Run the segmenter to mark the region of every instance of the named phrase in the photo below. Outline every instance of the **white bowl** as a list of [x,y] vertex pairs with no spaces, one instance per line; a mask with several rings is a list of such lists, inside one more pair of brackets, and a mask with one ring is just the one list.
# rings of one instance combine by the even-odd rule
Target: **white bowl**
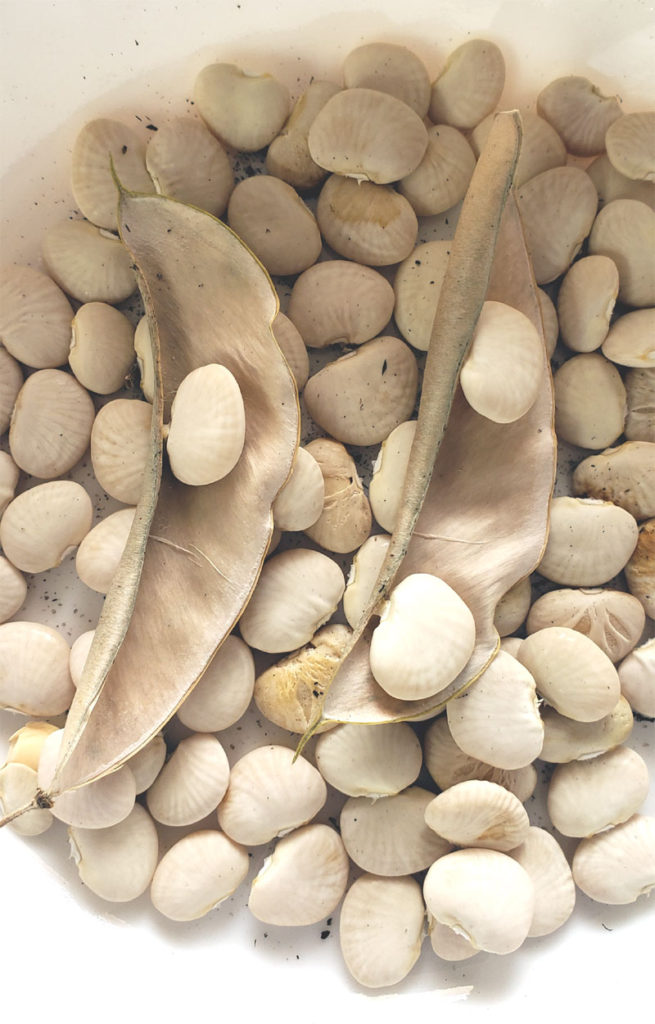
[[[308,1024],[342,1018],[381,1022],[407,1014],[461,1014],[473,1020],[543,1019],[580,1013],[599,1019],[639,1014],[652,970],[652,900],[633,907],[604,907],[580,896],[571,922],[550,938],[529,941],[512,957],[481,956],[456,966],[436,961],[428,947],[405,984],[390,992],[368,993],[352,981],[340,961],[336,928],[319,926],[290,931],[263,926],[246,915],[247,887],[204,920],[177,926],[158,917],[145,896],[133,906],[107,905],[82,889],[65,849],[65,829],[57,826],[43,837],[24,842],[8,831],[1,835],[0,910],[4,948],[1,1004],[5,1021],[35,1020],[37,1015],[90,1017],[94,1021],[179,1020],[197,1014],[211,1020],[237,1015],[244,1021],[302,1020]],[[510,0],[506,2],[405,0],[401,3],[321,0],[229,0],[56,0],[51,3],[3,0],[2,75],[2,259],[39,265],[39,243],[44,227],[75,209],[68,183],[68,156],[77,131],[90,117],[114,114],[137,126],[186,110],[195,75],[203,65],[219,58],[281,76],[297,96],[311,76],[335,77],[345,53],[365,40],[399,41],[417,50],[434,77],[448,53],[467,38],[482,35],[501,44],[509,67],[503,106],[533,103],[538,89],[560,74],[583,74],[609,93],[619,92],[628,111],[652,105],[652,14],[642,0]],[[73,621],[71,605],[34,608],[41,621],[57,621],[74,636],[90,627],[81,612],[92,618],[99,606],[91,597]],[[651,725],[641,724],[632,741],[655,769]],[[2,740],[23,720],[2,715]],[[471,985],[469,998],[450,1009],[442,1004],[465,995]]]

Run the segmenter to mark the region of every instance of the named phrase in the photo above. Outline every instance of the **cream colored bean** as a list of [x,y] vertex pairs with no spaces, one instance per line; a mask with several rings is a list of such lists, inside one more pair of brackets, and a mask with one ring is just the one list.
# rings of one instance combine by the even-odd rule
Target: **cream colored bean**
[[655,368],[653,369],[635,369],[628,371],[624,381],[627,399],[627,412],[625,422],[625,437],[631,441],[642,441],[655,442]]
[[606,204],[596,217],[589,236],[589,253],[611,257],[619,271],[619,299],[630,306],[641,307],[655,307],[655,262],[652,258],[652,241],[655,231],[655,211],[644,203],[631,199],[616,199]]
[[319,348],[338,343],[357,345],[372,339],[386,327],[392,315],[394,303],[393,291],[387,280],[378,272],[369,267],[344,260],[325,260],[309,268],[296,279],[289,301],[288,315],[300,332],[306,344],[311,348]]
[[95,630],[90,630],[83,633],[75,640],[71,646],[69,664],[69,668],[72,680],[75,687],[79,685],[93,640],[95,634]]
[[518,769],[531,764],[540,754],[543,741],[543,727],[539,713],[534,676],[510,654],[499,652],[491,664],[462,694],[447,704],[447,717],[452,737],[460,748],[470,756],[502,769]]
[[450,852],[451,844],[426,824],[425,812],[435,795],[419,786],[413,786],[399,793],[379,800],[364,797],[353,797],[346,801],[340,816],[341,836],[349,856],[363,870],[387,877],[400,877],[424,870],[437,859]]
[[633,180],[620,173],[611,163],[606,153],[602,154],[592,161],[586,169],[598,192],[600,208],[615,199],[633,199],[647,204],[651,209],[655,209],[655,182]]
[[494,615],[494,625],[500,636],[505,637],[519,629],[525,620],[531,604],[532,592],[530,578],[527,577],[517,583],[504,594],[496,607]]
[[313,824],[295,830],[278,841],[272,854],[252,882],[248,904],[248,908],[255,918],[265,923],[281,926],[304,926],[317,923],[327,917],[335,910],[346,889],[349,870],[349,861],[342,840],[334,829],[327,825]]
[[69,356],[69,364],[78,381],[90,391],[105,395],[119,390],[123,385],[135,358],[134,343],[134,329],[126,316],[118,310],[105,303],[93,302],[82,305],[77,311],[72,323],[72,338]]
[[361,546],[369,535],[372,522],[371,509],[353,459],[343,444],[328,438],[319,438],[307,444],[307,451],[318,465],[323,479],[323,501],[321,511],[314,523],[304,529],[307,536],[328,550],[337,553],[349,552]]
[[537,96],[537,110],[558,132],[570,153],[579,156],[593,156],[605,150],[605,136],[612,123],[623,116],[618,96],[606,96],[588,79],[581,76],[570,75],[553,80]]
[[655,341],[653,337],[655,330],[655,309],[641,309],[625,314],[617,319],[610,329],[602,345],[602,353],[613,362],[623,366],[647,369],[655,367]]
[[523,184],[517,192],[517,196],[529,251],[532,258],[537,284],[545,284],[554,280],[567,270],[592,228],[598,202],[596,190],[588,175],[580,169],[572,166],[562,166],[544,171]]
[[164,764],[167,752],[165,739],[162,733],[158,733],[142,748],[128,759],[127,763],[135,779],[137,796],[148,790],[157,777]]
[[424,756],[426,768],[440,789],[444,790],[457,783],[471,779],[479,779],[496,782],[515,794],[522,803],[526,802],[534,791],[537,781],[536,772],[532,764],[515,770],[498,769],[466,754],[460,749],[453,738],[449,726],[446,714],[433,721],[427,730],[424,739]]
[[470,959],[480,951],[473,947],[469,939],[455,931],[451,928],[435,920],[433,916],[428,912],[428,925],[430,942],[433,950],[439,958],[450,962]]
[[243,756],[232,766],[228,790],[218,809],[219,826],[235,841],[247,845],[259,845],[309,822],[323,806],[327,797],[327,788],[318,771],[302,756],[294,758],[294,750],[278,745],[269,745],[256,748]]
[[20,475],[20,471],[11,457],[6,451],[0,451],[0,517],[14,497],[16,488]]
[[87,122],[76,137],[72,153],[71,184],[74,198],[84,217],[92,223],[102,228],[116,230],[117,224],[118,192],[114,177],[115,173],[123,188],[136,192],[149,193],[155,190],[145,163],[145,144],[136,132],[120,122],[107,118],[99,118]]
[[217,482],[227,476],[237,465],[245,442],[246,422],[245,407],[238,381],[226,366],[213,363],[197,367],[184,377],[180,383],[171,405],[166,445],[171,471],[178,480],[192,486],[203,486]]
[[204,67],[195,80],[194,99],[200,114],[214,134],[224,142],[238,150],[252,152],[262,149],[270,143],[280,130],[288,115],[290,103],[289,94],[285,85],[270,74],[254,74],[229,63],[217,63]]
[[632,651],[619,666],[618,670],[622,693],[626,697],[634,711],[641,715],[651,718],[655,718],[655,639],[651,639]]
[[554,626],[539,630],[524,640],[518,653],[518,658],[534,678],[538,692],[561,714],[580,722],[595,722],[612,712],[620,697],[620,686],[617,672],[607,655],[588,637],[572,629]]
[[200,680],[178,709],[178,719],[189,728],[201,732],[220,732],[237,722],[246,711],[253,694],[255,679],[255,666],[253,656],[247,645],[237,635],[230,635],[225,640],[213,658]]
[[420,743],[412,728],[407,723],[388,723],[377,725],[355,724],[344,724],[321,735],[317,740],[315,754],[317,767],[326,781],[341,792],[354,797],[365,796],[373,798],[393,795],[415,783],[421,769],[422,755]]
[[24,603],[27,593],[27,582],[23,574],[4,557],[0,554],[0,623],[5,622],[16,614]]
[[353,883],[345,896],[340,917],[340,947],[348,971],[359,984],[374,989],[397,984],[409,973],[419,957],[424,934],[425,909],[419,884],[412,877],[394,878],[380,878],[370,874],[363,874]]
[[459,128],[472,128],[496,107],[501,96],[505,80],[505,63],[499,47],[491,41],[483,39],[471,39],[451,53],[443,69],[432,86],[429,115],[432,122],[449,124]]
[[383,529],[391,533],[395,527],[401,504],[402,492],[410,454],[416,430],[416,420],[408,420],[394,428],[384,441],[373,467],[373,473],[369,487],[369,494],[372,510],[376,520]]
[[327,176],[327,172],[312,159],[308,148],[307,136],[315,117],[329,99],[339,91],[339,86],[329,81],[312,80],[307,88],[297,101],[288,119],[268,148],[266,155],[266,169],[268,173],[282,179],[295,188],[302,190],[311,188],[319,184]]
[[531,321],[520,311],[500,302],[488,300],[484,303],[477,322],[471,346],[462,366],[460,383],[467,401],[476,412],[497,423],[515,422],[533,406],[539,392],[544,371],[543,345],[540,335]]
[[9,434],[10,451],[16,464],[29,475],[42,479],[50,480],[65,474],[79,462],[88,447],[95,414],[93,402],[85,389],[72,375],[56,369],[43,369],[35,372],[27,378],[16,399]]
[[126,504],[136,506],[140,498],[146,462],[149,457],[152,409],[149,403],[139,400],[115,399],[102,407],[96,416],[91,433],[91,460],[97,480],[110,496]]
[[250,862],[247,850],[219,831],[211,830],[201,830],[189,834],[180,839],[165,853],[155,871],[151,887],[151,899],[156,911],[174,921],[186,921],[195,920],[206,915],[231,895],[244,880],[248,872]]
[[632,180],[655,181],[655,153],[653,147],[653,134],[655,130],[655,111],[641,111],[627,114],[613,122],[608,128],[605,140],[608,158],[618,171]]
[[423,892],[428,910],[438,921],[452,928],[469,940],[475,948],[499,954],[507,954],[519,948],[528,935],[534,914],[535,894],[532,880],[523,867],[506,854],[494,850],[476,849],[461,849],[453,852],[437,860],[430,868],[424,880]]
[[115,903],[124,903],[138,898],[149,886],[157,864],[159,842],[155,825],[147,811],[140,804],[135,804],[130,813],[123,821],[105,828],[91,829],[71,827],[69,831],[71,854],[76,863],[81,880],[88,889],[104,900]]
[[636,546],[624,569],[627,584],[630,591],[641,603],[646,613],[651,619],[655,619],[655,519],[650,519],[640,525]]
[[574,494],[610,501],[629,512],[639,521],[655,515],[655,442],[627,442],[621,445],[589,457],[579,463],[573,474],[572,482]]
[[647,765],[635,751],[628,747],[619,746],[588,760],[571,762],[557,766],[549,784],[547,806],[552,823],[558,831],[567,836],[584,837],[599,833],[610,826],[622,823],[638,811],[648,794],[649,782]]
[[431,88],[427,69],[418,56],[406,47],[397,44],[385,42],[373,42],[357,47],[346,56],[343,65],[344,85],[349,89],[360,87],[379,90],[394,96],[408,105],[422,118],[427,115]]
[[321,189],[316,210],[316,217],[325,242],[339,255],[353,261],[375,267],[392,265],[405,259],[415,247],[418,230],[418,220],[409,202],[390,186],[365,181],[361,182],[338,175],[331,175]]
[[325,484],[321,465],[308,448],[299,447],[294,462],[291,475],[273,503],[274,524],[281,530],[291,531],[304,530],[314,525],[323,512],[325,492]]
[[552,500],[550,532],[545,551],[538,568],[539,573],[552,581],[569,586],[596,587],[609,581],[626,566],[638,541],[638,524],[629,513],[608,502],[563,496]]
[[401,193],[408,199],[417,216],[433,216],[445,212],[463,199],[471,179],[476,163],[476,157],[467,139],[458,129],[446,124],[440,124],[429,127],[427,148],[422,159],[414,170],[402,177],[398,186]]
[[319,552],[297,547],[275,555],[265,563],[254,592],[240,620],[241,635],[249,646],[271,653],[280,653],[294,650],[310,640],[318,628],[326,622],[334,612],[343,593],[345,582],[341,569],[331,558]]
[[151,335],[147,317],[144,315],[139,321],[136,327],[134,337],[134,347],[140,375],[141,388],[146,401],[153,404],[155,386],[153,353]]
[[364,181],[386,184],[403,179],[417,168],[425,153],[428,142],[428,134],[421,118],[406,104],[388,93],[368,88],[349,88],[335,93],[318,112],[309,130],[308,145],[313,160],[327,171]]
[[82,486],[72,481],[63,480],[44,483],[23,492],[8,505],[0,522],[0,543],[8,559],[20,570],[30,573],[37,573],[59,565],[81,541],[90,530],[93,512],[91,500]]
[[285,276],[299,274],[315,263],[321,251],[321,239],[319,229],[314,216],[294,189],[281,179],[266,175],[259,175],[242,180],[233,191],[229,201],[227,215],[229,225],[245,242],[271,274]]
[[223,747],[214,735],[203,733],[195,733],[181,741],[152,784],[147,791],[147,806],[155,820],[165,825],[182,826],[196,823],[215,810],[227,790],[229,779],[229,764]]
[[599,348],[607,336],[619,286],[619,277],[616,265],[608,256],[587,256],[575,262],[567,272],[560,287],[557,300],[557,309],[562,340],[575,352],[589,352]]
[[136,291],[137,283],[130,255],[116,236],[85,221],[77,220],[67,220],[48,228],[44,238],[42,248],[43,258],[50,275],[63,291],[82,303],[97,301],[113,304],[123,302]]
[[147,167],[158,193],[169,196],[203,209],[216,216],[221,216],[225,211],[229,197],[234,187],[234,175],[229,157],[221,144],[202,123],[186,118],[176,118],[170,122],[162,125],[149,141],[145,156]]
[[385,557],[391,539],[389,534],[374,534],[367,539],[354,556],[343,598],[344,613],[347,621],[351,627],[355,628],[365,608]]
[[617,746],[629,736],[633,727],[633,716],[628,702],[623,695],[609,714],[594,722],[578,722],[559,714],[553,707],[544,706],[541,710],[544,729],[544,741],[540,756],[543,761],[559,764],[596,756]]
[[573,880],[583,892],[593,900],[612,905],[623,905],[635,902],[640,896],[649,894],[655,886],[655,818],[636,814],[627,821],[599,834],[582,840],[575,851],[572,864]]
[[645,626],[645,613],[638,600],[623,591],[596,588],[575,590],[566,588],[552,591],[539,598],[531,607],[526,625],[528,635],[548,626],[562,626],[574,629],[587,636],[596,643],[613,662],[619,662],[637,644]]
[[470,848],[483,848],[509,852],[524,842],[528,835],[529,821],[527,813],[518,799],[501,785],[488,781],[472,780],[456,784],[434,798],[425,808],[425,821],[436,833],[455,845]]
[[446,241],[432,241],[418,245],[397,268],[394,283],[395,300],[394,317],[398,328],[402,335],[413,347],[422,351],[428,350],[442,283],[446,270],[452,242]]
[[76,570],[81,581],[95,591],[104,594],[108,591],[123,554],[136,512],[136,508],[126,508],[114,512],[95,526],[83,539],[76,553]]
[[530,826],[526,837],[521,845],[509,852],[510,856],[523,867],[532,880],[535,893],[535,903],[532,921],[528,934],[529,938],[550,934],[565,923],[573,912],[576,896],[571,870],[564,854],[556,839],[544,829]]
[[354,351],[330,363],[309,379],[305,388],[304,397],[308,413],[320,427],[339,441],[348,444],[371,445],[384,440],[394,427],[410,417],[414,410],[418,386],[418,371],[416,361],[409,347],[396,337],[384,336],[366,343]]
[[19,364],[1,344],[0,346],[0,435],[5,433],[9,426],[12,412],[16,398],[23,385],[23,375]]
[[[87,784],[78,789],[65,791],[55,798],[51,809],[54,816],[67,824],[84,829],[105,829],[124,821],[135,807],[136,783],[133,773],[126,764],[118,769]],[[48,736],[44,743],[38,769],[38,786],[45,794],[49,791],[59,759],[63,733],[62,728]]]
[[19,763],[25,765],[37,771],[41,753],[47,736],[56,731],[57,727],[51,723],[39,720],[29,721],[10,737],[7,753],[7,763]]
[[559,438],[573,444],[597,451],[612,444],[623,432],[626,402],[625,389],[618,370],[599,352],[590,352],[568,359],[555,374],[555,426]]
[[393,697],[404,700],[416,700],[436,695],[448,686],[463,669],[472,654],[475,642],[475,626],[472,613],[456,592],[442,580],[428,572],[408,575],[394,587],[380,614],[380,620],[372,634],[369,659],[372,673],[382,688]]
[[70,326],[74,314],[69,302],[57,283],[45,274],[30,267],[5,264],[2,268],[0,314],[0,335],[4,349],[20,362],[37,369],[62,366],[66,363],[70,337]]

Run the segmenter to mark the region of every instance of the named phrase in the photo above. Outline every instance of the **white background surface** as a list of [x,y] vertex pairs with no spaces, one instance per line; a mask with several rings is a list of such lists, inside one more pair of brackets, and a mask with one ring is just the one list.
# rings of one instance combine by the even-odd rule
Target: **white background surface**
[[[146,1018],[162,1024],[181,1019],[299,1020],[319,1024],[337,1017],[383,1023],[409,1014],[460,1021],[575,1019],[647,1019],[652,997],[654,902],[623,908],[604,907],[580,897],[573,919],[556,935],[529,942],[512,957],[480,956],[460,965],[446,965],[433,958],[427,942],[418,965],[398,992],[368,994],[351,980],[340,962],[335,929],[321,942],[320,925],[292,932],[261,926],[246,914],[247,887],[201,922],[177,926],[156,916],[146,896],[132,906],[108,905],[83,890],[66,852],[65,829],[57,824],[45,837],[24,842],[5,830],[0,836],[0,922],[3,950],[0,974],[0,1012],[6,1021],[83,1016],[98,1022]],[[67,182],[69,154],[77,130],[92,116],[115,113],[135,125],[185,111],[197,70],[214,59],[230,60],[252,70],[277,72],[297,96],[311,76],[334,77],[346,52],[361,42],[382,39],[406,43],[423,57],[433,77],[452,48],[471,36],[482,35],[501,43],[509,67],[505,106],[527,101],[550,79],[565,73],[585,74],[607,91],[620,93],[628,110],[652,106],[655,17],[651,3],[596,0],[486,2],[482,0],[375,2],[226,0],[165,2],[109,0],[1,0],[0,104],[2,184],[0,218],[3,258],[37,265],[42,227],[74,209]],[[631,742],[654,767],[652,725],[639,725]],[[473,985],[469,998],[445,1007],[443,989]],[[21,722],[3,718],[3,738]],[[534,823],[541,824],[539,806],[530,807]]]

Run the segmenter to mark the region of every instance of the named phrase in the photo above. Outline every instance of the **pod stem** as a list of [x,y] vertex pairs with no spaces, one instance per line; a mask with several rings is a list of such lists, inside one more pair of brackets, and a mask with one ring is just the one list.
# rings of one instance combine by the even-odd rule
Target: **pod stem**
[[0,828],[1,828],[9,824],[29,811],[41,809],[37,797],[34,797],[32,801],[26,805],[17,808],[0,818]]

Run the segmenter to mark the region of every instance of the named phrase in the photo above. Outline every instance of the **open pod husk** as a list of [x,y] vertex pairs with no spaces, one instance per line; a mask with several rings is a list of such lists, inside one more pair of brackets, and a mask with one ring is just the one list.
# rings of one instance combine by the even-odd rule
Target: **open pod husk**
[[[207,213],[167,198],[121,192],[118,211],[121,236],[136,267],[151,329],[156,380],[150,455],[143,490],[127,545],[106,600],[82,678],[68,716],[60,761],[49,792],[38,797],[42,807],[60,793],[112,772],[146,744],[175,712],[236,622],[257,581],[273,529],[272,503],[289,475],[299,438],[299,410],[295,383],[270,328],[279,306],[270,279],[254,256],[230,229]],[[163,424],[170,421],[170,405],[181,381],[193,368],[213,362],[227,366],[239,383],[246,410],[246,437],[243,452],[235,469],[218,483],[192,488],[175,480],[162,456]]]
[[[498,650],[499,638],[493,622],[496,605],[506,591],[535,568],[543,552],[547,534],[549,501],[555,477],[555,444],[551,379],[544,347],[544,372],[538,399],[528,413],[512,424],[496,424],[473,412],[458,388],[424,503],[394,584],[412,573],[431,572],[443,579],[460,595],[472,611],[476,625],[476,647],[467,665],[445,691],[423,701],[409,702],[393,700],[375,682],[368,664],[369,629],[337,674],[323,704],[323,718],[332,721],[354,721],[381,722],[421,718],[435,713],[485,671]],[[488,295],[522,310],[542,332],[536,292],[514,199],[510,197],[505,208]]]
[[[545,345],[542,383],[535,404],[522,418],[510,424],[495,424],[470,409],[456,383],[484,300],[490,298],[517,307],[534,322],[543,340],[543,329],[537,292],[515,199],[509,194],[520,138],[520,124],[516,113],[499,114],[464,202],[432,332],[416,434],[409,461],[398,522],[373,593],[336,666],[307,659],[322,696],[317,703],[320,710],[301,741],[300,749],[317,728],[328,722],[383,722],[424,718],[438,711],[482,673],[498,651],[499,639],[493,623],[495,607],[502,595],[536,566],[546,543],[549,501],[556,473],[552,387]],[[451,585],[470,607],[476,622],[476,646],[467,666],[445,690],[431,698],[411,702],[390,698],[375,681],[368,666],[372,618],[394,583],[414,572],[433,572]]]

